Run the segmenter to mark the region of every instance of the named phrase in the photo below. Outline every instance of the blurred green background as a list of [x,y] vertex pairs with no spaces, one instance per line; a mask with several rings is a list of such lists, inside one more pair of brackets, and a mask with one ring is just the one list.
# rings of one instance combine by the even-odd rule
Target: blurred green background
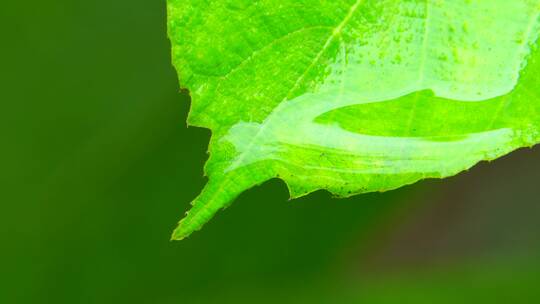
[[168,242],[174,225],[206,182],[202,173],[210,131],[186,127],[185,120],[189,106],[188,94],[179,92],[177,77],[171,65],[166,29],[165,1],[120,0],[114,1],[55,1],[9,1],[0,8],[1,115],[0,123],[1,155],[0,303],[158,303],[534,303],[540,301],[540,204],[538,184],[540,177],[540,149],[525,149],[490,164],[481,164],[470,171],[444,181],[427,181],[396,191],[337,200],[322,191],[289,203],[285,185],[277,179],[244,194],[226,211],[221,213],[202,230],[183,242]]

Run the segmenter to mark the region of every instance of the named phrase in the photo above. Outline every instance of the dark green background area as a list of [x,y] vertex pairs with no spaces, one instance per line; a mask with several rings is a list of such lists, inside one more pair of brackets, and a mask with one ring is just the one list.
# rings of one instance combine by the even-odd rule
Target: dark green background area
[[165,1],[87,1],[59,0],[55,1],[14,1],[1,4],[0,87],[0,189],[0,303],[150,303],[154,304],[195,303],[532,303],[540,300],[540,204],[538,182],[540,178],[540,149],[525,149],[490,164],[482,164],[467,173],[442,181],[428,181],[396,191],[337,200],[322,191],[289,203],[285,184],[276,180],[243,194],[229,209],[221,213],[200,232],[181,242],[169,242],[170,231],[205,183],[202,173],[210,131],[186,127],[185,120],[190,103],[186,93],[179,93],[177,76],[171,65],[166,29]]

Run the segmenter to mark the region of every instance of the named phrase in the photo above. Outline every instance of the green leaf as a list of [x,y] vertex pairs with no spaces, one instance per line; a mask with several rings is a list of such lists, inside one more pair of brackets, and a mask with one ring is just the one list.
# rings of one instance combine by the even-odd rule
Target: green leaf
[[211,129],[210,157],[205,168],[209,181],[173,234],[173,239],[181,239],[198,230],[219,210],[227,206],[243,191],[276,177],[286,181],[292,199],[323,188],[340,197],[368,192],[394,189],[427,178],[440,178],[454,175],[483,160],[492,160],[521,147],[532,146],[540,141],[540,54],[536,46],[539,29],[540,0],[254,0],[168,0],[169,35],[172,42],[173,58],[182,86],[190,91],[192,103],[188,124]]

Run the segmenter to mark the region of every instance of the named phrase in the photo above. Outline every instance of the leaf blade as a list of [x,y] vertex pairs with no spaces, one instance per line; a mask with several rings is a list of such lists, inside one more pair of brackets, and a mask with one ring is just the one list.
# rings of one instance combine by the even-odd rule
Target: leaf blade
[[[540,69],[535,47],[538,35],[539,0],[476,2],[464,1],[389,1],[384,3],[367,0],[341,1],[262,1],[238,2],[169,0],[169,31],[173,47],[173,59],[185,86],[191,91],[193,100],[189,118],[190,124],[210,128],[213,132],[210,148],[210,158],[205,169],[210,183],[195,201],[193,209],[180,224],[172,239],[180,239],[199,229],[220,209],[225,207],[243,191],[277,176],[286,182],[293,198],[319,189],[326,189],[338,196],[347,196],[365,192],[390,190],[429,177],[447,177],[467,169],[482,160],[491,160],[522,146],[529,146],[538,142],[539,101],[536,91],[540,82],[535,76]],[[440,118],[451,117],[449,126],[436,122]],[[278,30],[266,29],[266,24],[277,24]],[[519,14],[527,18],[514,19],[506,17]],[[216,46],[203,45],[215,40]],[[279,25],[275,20],[287,21]]]

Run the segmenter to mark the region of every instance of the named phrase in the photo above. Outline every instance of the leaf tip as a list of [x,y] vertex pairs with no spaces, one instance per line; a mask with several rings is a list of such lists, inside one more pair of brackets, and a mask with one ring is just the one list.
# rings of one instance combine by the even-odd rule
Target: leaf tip
[[180,222],[176,229],[173,232],[171,236],[171,241],[179,241],[183,240],[189,236],[189,235],[193,232],[188,229],[185,228],[182,224],[182,222]]

